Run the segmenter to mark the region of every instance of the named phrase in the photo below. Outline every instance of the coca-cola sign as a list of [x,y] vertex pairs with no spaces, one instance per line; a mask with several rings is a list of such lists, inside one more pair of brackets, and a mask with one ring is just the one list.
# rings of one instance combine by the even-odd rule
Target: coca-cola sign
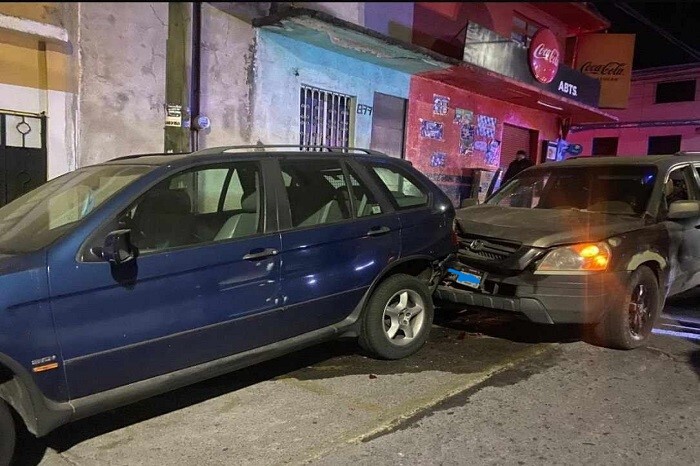
[[542,28],[535,33],[531,40],[528,53],[530,69],[534,77],[540,82],[546,84],[553,81],[559,68],[560,55],[559,45],[556,37],[550,29]]
[[586,61],[580,68],[580,71],[590,76],[622,76],[625,72],[626,63],[624,63],[613,61],[606,63],[594,63],[590,61]]

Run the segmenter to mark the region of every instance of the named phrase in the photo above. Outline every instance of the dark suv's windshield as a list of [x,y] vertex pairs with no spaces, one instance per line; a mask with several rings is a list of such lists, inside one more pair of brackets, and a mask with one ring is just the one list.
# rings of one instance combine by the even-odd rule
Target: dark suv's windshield
[[74,225],[109,198],[133,181],[154,168],[149,166],[104,165],[83,168],[54,179],[13,201],[0,209],[0,253],[18,253],[34,251],[45,247],[65,233]]
[[546,209],[575,209],[587,211],[625,215],[640,215],[645,211],[655,182],[657,171],[654,166],[619,166],[573,167],[563,167],[545,166],[524,172],[515,178],[487,201],[487,204],[511,207]]

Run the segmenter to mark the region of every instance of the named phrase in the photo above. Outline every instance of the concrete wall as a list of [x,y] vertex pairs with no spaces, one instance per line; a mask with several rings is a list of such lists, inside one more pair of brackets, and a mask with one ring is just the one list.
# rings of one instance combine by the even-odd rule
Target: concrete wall
[[204,148],[224,145],[249,144],[251,127],[250,112],[251,107],[250,94],[254,49],[254,31],[250,24],[205,2],[202,6],[202,15],[201,86],[200,106],[202,113],[211,118],[211,128],[200,132],[199,147]]
[[[375,91],[408,99],[410,75],[374,65],[320,48],[264,30],[258,30],[257,35],[255,73],[255,88],[253,116],[254,126],[252,132],[253,140],[268,144],[298,144],[300,119],[300,88],[302,84],[355,96],[357,103],[372,106]],[[354,138],[349,144],[359,147],[370,147],[372,120],[371,115],[355,115]]]
[[324,12],[341,19],[364,27],[365,13],[364,15],[365,2],[291,2],[293,6],[313,9]]
[[393,38],[410,43],[412,40],[412,36],[414,17],[414,2],[366,2],[364,9],[364,26],[368,28]]
[[80,3],[80,46],[81,68],[80,82],[79,149],[78,166],[93,164],[128,154],[164,151],[165,62],[168,25],[168,3]]
[[[657,73],[644,72],[641,77],[633,77],[628,108],[609,112],[619,118],[620,123],[645,121],[688,120],[700,120],[700,66],[681,73],[665,73],[661,71]],[[583,144],[583,155],[591,155],[593,138],[606,137],[618,137],[618,154],[623,156],[646,155],[648,148],[648,138],[654,136],[681,135],[681,150],[700,150],[700,126],[660,126],[658,127],[645,127],[587,130],[572,132],[568,139],[571,143]],[[695,100],[691,102],[663,103],[655,104],[656,84],[660,82],[689,80],[696,79],[696,91]]]

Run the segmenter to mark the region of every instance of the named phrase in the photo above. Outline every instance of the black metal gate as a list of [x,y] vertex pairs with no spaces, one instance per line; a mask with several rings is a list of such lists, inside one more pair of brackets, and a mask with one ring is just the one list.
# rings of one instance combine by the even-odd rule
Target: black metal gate
[[46,182],[47,176],[46,121],[46,116],[24,113],[0,112],[0,206],[6,204]]

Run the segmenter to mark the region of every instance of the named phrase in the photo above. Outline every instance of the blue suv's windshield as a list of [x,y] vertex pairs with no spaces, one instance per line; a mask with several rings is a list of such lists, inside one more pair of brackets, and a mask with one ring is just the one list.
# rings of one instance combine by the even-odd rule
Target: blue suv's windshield
[[0,253],[19,253],[35,251],[49,245],[106,200],[135,180],[153,169],[151,166],[104,165],[83,168],[54,179],[13,201],[0,209]]
[[653,166],[613,165],[611,166],[590,166],[568,167],[544,166],[522,172],[487,201],[488,205],[541,209],[572,209],[590,212],[638,216],[644,214],[656,180],[657,169]]

